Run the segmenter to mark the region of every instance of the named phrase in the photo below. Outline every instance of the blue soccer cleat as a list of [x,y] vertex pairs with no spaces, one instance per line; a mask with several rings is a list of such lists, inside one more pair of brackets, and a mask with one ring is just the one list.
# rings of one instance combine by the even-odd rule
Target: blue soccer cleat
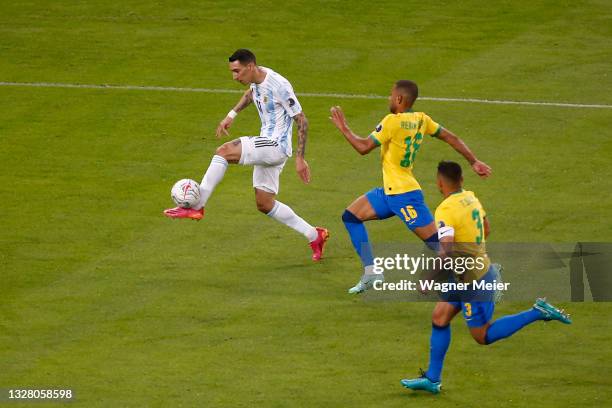
[[538,298],[535,303],[533,307],[540,312],[543,316],[545,321],[557,320],[565,324],[571,324],[572,322],[569,314],[566,314],[564,310],[561,310],[548,303],[545,298]]
[[441,381],[434,382],[427,378],[425,374],[421,368],[421,376],[415,379],[403,379],[400,381],[401,385],[408,389],[415,390],[420,390],[427,391],[433,394],[439,394],[441,389]]
[[374,283],[378,281],[384,282],[384,278],[383,274],[364,274],[360,280],[355,286],[351,287],[348,291],[349,294],[358,294],[363,292],[373,287]]

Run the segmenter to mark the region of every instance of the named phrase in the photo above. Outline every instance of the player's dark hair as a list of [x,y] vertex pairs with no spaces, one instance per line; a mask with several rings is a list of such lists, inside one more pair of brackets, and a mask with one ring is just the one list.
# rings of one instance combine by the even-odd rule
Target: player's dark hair
[[407,97],[410,102],[411,106],[418,97],[418,87],[416,83],[412,81],[408,80],[398,80],[395,84],[395,88],[400,91]]
[[256,64],[256,58],[255,56],[250,50],[246,49],[237,49],[229,58],[229,62],[240,61],[241,64],[245,65],[252,62]]
[[441,161],[438,165],[438,173],[451,182],[457,184],[461,184],[462,174],[462,168],[458,163],[450,161]]

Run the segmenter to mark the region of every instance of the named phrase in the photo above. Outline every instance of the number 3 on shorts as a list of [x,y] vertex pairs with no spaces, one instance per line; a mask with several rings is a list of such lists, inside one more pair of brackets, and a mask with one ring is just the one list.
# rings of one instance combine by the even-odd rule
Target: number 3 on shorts
[[472,307],[471,303],[464,303],[465,309],[465,316],[469,318],[472,314]]
[[416,211],[412,205],[409,205],[404,208],[399,209],[404,217],[404,218],[407,223],[410,222],[415,219],[418,215]]

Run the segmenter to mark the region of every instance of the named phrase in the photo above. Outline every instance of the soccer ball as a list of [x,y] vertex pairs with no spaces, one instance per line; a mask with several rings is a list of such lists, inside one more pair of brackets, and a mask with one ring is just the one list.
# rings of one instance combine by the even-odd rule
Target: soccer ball
[[191,179],[181,179],[175,183],[171,190],[171,196],[176,205],[183,208],[190,208],[194,206],[199,202],[200,198],[200,193],[199,184],[195,181]]

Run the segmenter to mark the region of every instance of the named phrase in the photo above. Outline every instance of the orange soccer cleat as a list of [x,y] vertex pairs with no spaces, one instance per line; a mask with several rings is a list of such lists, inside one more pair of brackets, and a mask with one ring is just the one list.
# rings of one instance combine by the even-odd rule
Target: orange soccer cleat
[[319,227],[316,228],[318,235],[317,239],[311,242],[310,245],[313,251],[312,258],[313,261],[318,261],[322,258],[324,246],[330,235],[327,229]]
[[174,218],[189,218],[195,220],[199,220],[203,218],[204,213],[204,209],[197,210],[189,208],[175,207],[176,208],[167,209],[163,212],[167,217]]

